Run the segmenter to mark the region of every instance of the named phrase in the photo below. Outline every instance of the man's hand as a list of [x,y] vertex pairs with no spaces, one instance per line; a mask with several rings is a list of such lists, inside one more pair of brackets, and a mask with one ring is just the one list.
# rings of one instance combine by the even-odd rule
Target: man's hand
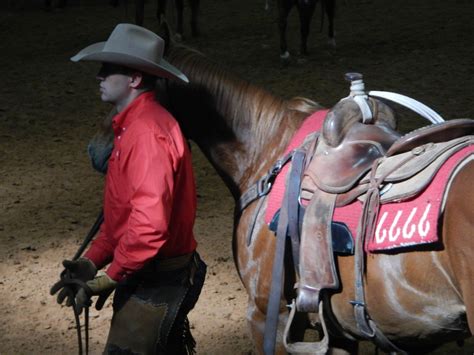
[[76,299],[76,309],[79,314],[84,307],[89,305],[91,296],[99,296],[96,302],[95,306],[97,310],[101,310],[108,296],[112,293],[116,286],[117,282],[110,278],[107,274],[102,274],[89,281],[86,284],[90,291],[89,295],[83,287],[77,292]]
[[65,298],[68,298],[66,303],[67,307],[72,305],[72,298],[76,295],[80,288],[80,285],[68,283],[68,280],[75,279],[85,283],[86,282],[93,279],[97,273],[97,269],[93,262],[86,258],[80,258],[74,261],[68,260],[63,261],[64,270],[61,274],[61,279],[53,285],[49,294],[53,295],[60,291],[57,297],[57,303],[62,304]]

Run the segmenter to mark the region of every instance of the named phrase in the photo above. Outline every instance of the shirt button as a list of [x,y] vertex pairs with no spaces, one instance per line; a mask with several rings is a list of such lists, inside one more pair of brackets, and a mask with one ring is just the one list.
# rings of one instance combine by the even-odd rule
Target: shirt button
[[121,138],[120,134],[117,138],[120,139],[121,139]]

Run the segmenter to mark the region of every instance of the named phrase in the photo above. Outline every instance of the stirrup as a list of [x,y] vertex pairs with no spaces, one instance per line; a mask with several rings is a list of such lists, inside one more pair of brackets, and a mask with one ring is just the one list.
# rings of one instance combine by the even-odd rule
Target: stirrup
[[319,314],[321,322],[323,334],[322,340],[315,342],[299,342],[289,343],[289,333],[296,311],[296,304],[294,298],[292,302],[289,306],[291,310],[289,316],[287,323],[284,330],[283,339],[285,349],[289,353],[301,353],[322,355],[327,353],[329,340],[326,325],[324,320],[323,311],[323,303],[321,300],[319,303]]

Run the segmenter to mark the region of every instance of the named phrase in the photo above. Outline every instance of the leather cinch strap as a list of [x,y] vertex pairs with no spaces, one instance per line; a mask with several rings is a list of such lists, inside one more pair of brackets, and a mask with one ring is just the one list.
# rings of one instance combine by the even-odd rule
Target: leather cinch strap
[[[368,235],[372,235],[379,208],[380,200],[379,186],[381,181],[383,181],[384,175],[380,180],[375,177],[377,168],[379,164],[379,160],[374,162],[370,175],[370,187],[364,205],[356,241],[354,260],[355,284],[355,300],[350,302],[354,307],[354,313],[357,326],[365,338],[372,341],[383,350],[389,352],[395,351],[397,353],[408,354],[400,349],[385,336],[378,328],[375,323],[370,317],[366,308],[364,288],[365,262],[364,244]],[[408,162],[410,158],[400,162],[400,166]]]

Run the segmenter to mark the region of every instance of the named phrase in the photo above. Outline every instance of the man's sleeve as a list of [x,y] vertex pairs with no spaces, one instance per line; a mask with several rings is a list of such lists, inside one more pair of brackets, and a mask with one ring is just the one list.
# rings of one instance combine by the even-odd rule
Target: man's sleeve
[[114,246],[112,242],[108,237],[105,231],[105,223],[102,223],[100,228],[98,237],[94,240],[92,242],[91,246],[88,250],[83,256],[87,258],[93,262],[97,269],[100,269],[106,265],[111,261],[113,256]]

